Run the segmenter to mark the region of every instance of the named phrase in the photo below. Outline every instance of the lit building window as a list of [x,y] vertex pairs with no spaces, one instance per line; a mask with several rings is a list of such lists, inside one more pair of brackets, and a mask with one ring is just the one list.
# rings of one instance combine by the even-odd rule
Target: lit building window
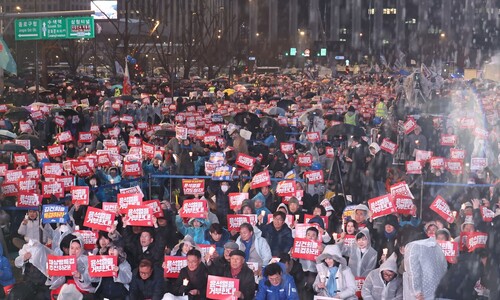
[[370,15],[374,15],[375,8],[374,10],[374,8],[370,8],[369,10],[368,8],[368,14]]

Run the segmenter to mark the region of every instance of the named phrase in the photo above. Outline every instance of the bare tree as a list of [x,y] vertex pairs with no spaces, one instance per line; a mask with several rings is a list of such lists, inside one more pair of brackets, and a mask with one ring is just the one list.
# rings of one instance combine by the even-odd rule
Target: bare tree
[[58,50],[61,55],[61,58],[68,63],[69,70],[71,75],[76,75],[77,70],[89,53],[93,50],[94,46],[93,40],[83,39],[70,39],[66,40],[58,40],[57,42]]

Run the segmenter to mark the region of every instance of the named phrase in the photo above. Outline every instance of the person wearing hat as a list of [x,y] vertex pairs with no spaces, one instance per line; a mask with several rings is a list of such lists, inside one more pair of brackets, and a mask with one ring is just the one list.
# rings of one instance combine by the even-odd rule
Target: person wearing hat
[[255,292],[255,280],[253,271],[249,268],[245,261],[245,253],[240,250],[233,250],[230,254],[230,259],[228,267],[225,268],[223,275],[223,277],[230,278],[239,279],[239,290],[234,293],[234,296],[238,299],[253,299]]
[[351,270],[347,265],[345,258],[343,258],[340,250],[337,245],[327,245],[324,249],[321,255],[317,256],[316,263],[319,264],[324,263],[323,267],[318,270],[318,274],[312,286],[319,296],[332,297],[339,299],[356,300],[356,287],[355,278]]
[[224,244],[223,253],[220,257],[216,251],[213,255],[205,255],[205,263],[208,267],[208,271],[210,275],[221,276],[224,274],[224,270],[229,267],[230,259],[230,255],[232,251],[239,249],[239,246],[233,241],[229,241]]
[[246,155],[250,155],[249,154],[247,142],[243,137],[242,138],[237,127],[232,127],[228,133],[230,137],[232,140],[232,144],[236,156],[241,153]]
[[369,273],[364,282],[361,293],[363,299],[368,299],[379,300],[386,299],[403,300],[403,284],[401,276],[397,273],[398,269],[396,259],[396,255],[392,255],[378,268]]
[[393,254],[396,249],[396,240],[397,234],[399,230],[399,225],[398,218],[394,215],[389,215],[385,217],[384,228],[383,234],[381,234],[375,249],[377,250],[379,259],[383,257],[383,254],[387,258]]
[[344,118],[344,122],[345,124],[349,124],[355,126],[359,126],[359,115],[353,105],[349,106],[348,111],[345,113]]
[[285,222],[286,218],[286,214],[281,211],[277,211],[273,213],[273,218],[272,223],[259,225],[259,229],[262,231],[262,235],[266,240],[270,247],[272,256],[276,257],[283,253],[288,253],[293,245],[292,231]]
[[293,215],[296,223],[304,223],[304,215],[305,213],[301,207],[300,204],[299,200],[295,197],[291,197],[288,201],[288,208],[289,214]]

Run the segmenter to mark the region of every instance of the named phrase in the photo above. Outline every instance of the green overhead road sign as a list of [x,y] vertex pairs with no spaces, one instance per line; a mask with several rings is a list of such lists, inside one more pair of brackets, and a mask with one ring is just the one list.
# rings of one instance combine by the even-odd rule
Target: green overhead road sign
[[95,38],[95,29],[93,17],[59,17],[57,18],[23,19],[17,19],[15,22],[15,40],[43,40],[66,39]]

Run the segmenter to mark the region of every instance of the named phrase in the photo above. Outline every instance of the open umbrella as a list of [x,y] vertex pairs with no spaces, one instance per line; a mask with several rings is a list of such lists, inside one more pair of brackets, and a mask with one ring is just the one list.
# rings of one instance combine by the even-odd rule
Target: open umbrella
[[122,95],[117,98],[124,100],[125,101],[132,101],[137,100],[137,99],[130,95]]
[[0,151],[11,152],[21,153],[24,152],[28,152],[26,148],[23,146],[17,144],[11,143],[7,143],[9,144],[0,144]]
[[38,136],[33,135],[29,134],[22,134],[18,136],[17,139],[22,140],[29,140],[31,148],[40,148],[42,145],[41,141]]
[[228,88],[230,89],[226,89],[222,92],[225,93],[226,93],[230,96],[236,92],[234,89],[232,89]]
[[60,115],[67,116],[73,116],[78,115],[78,112],[76,110],[68,108],[65,108],[61,113],[60,111]]
[[176,133],[175,130],[162,129],[155,131],[154,135],[158,137],[175,137]]
[[286,114],[286,110],[280,107],[272,107],[266,112],[270,115],[277,116],[277,115],[284,116]]
[[11,120],[17,120],[17,121],[25,119],[30,115],[30,111],[25,108],[21,107],[14,107],[10,109],[9,109],[5,115],[5,117],[10,119]]
[[296,104],[296,102],[290,99],[284,99],[279,101],[278,100],[277,106],[284,109],[285,110],[289,110],[289,107],[294,104]]
[[112,86],[111,87],[112,90],[117,89],[115,88],[122,89],[123,88],[122,84],[116,84]]
[[[30,92],[36,92],[36,86],[32,86],[28,88],[27,91]],[[39,93],[42,93],[47,91],[46,89],[40,86],[39,87]]]
[[259,130],[260,121],[259,117],[256,114],[245,111],[246,112],[241,112],[237,113],[234,117],[235,124],[240,126],[241,128],[245,128],[250,131],[255,132]]
[[330,137],[339,136],[344,136],[348,135],[357,136],[365,136],[366,134],[364,129],[358,126],[342,123],[344,124],[339,124],[334,126],[327,129],[324,133],[326,135],[330,138]]
[[11,140],[16,138],[17,136],[16,134],[7,130],[0,130],[0,140]]

